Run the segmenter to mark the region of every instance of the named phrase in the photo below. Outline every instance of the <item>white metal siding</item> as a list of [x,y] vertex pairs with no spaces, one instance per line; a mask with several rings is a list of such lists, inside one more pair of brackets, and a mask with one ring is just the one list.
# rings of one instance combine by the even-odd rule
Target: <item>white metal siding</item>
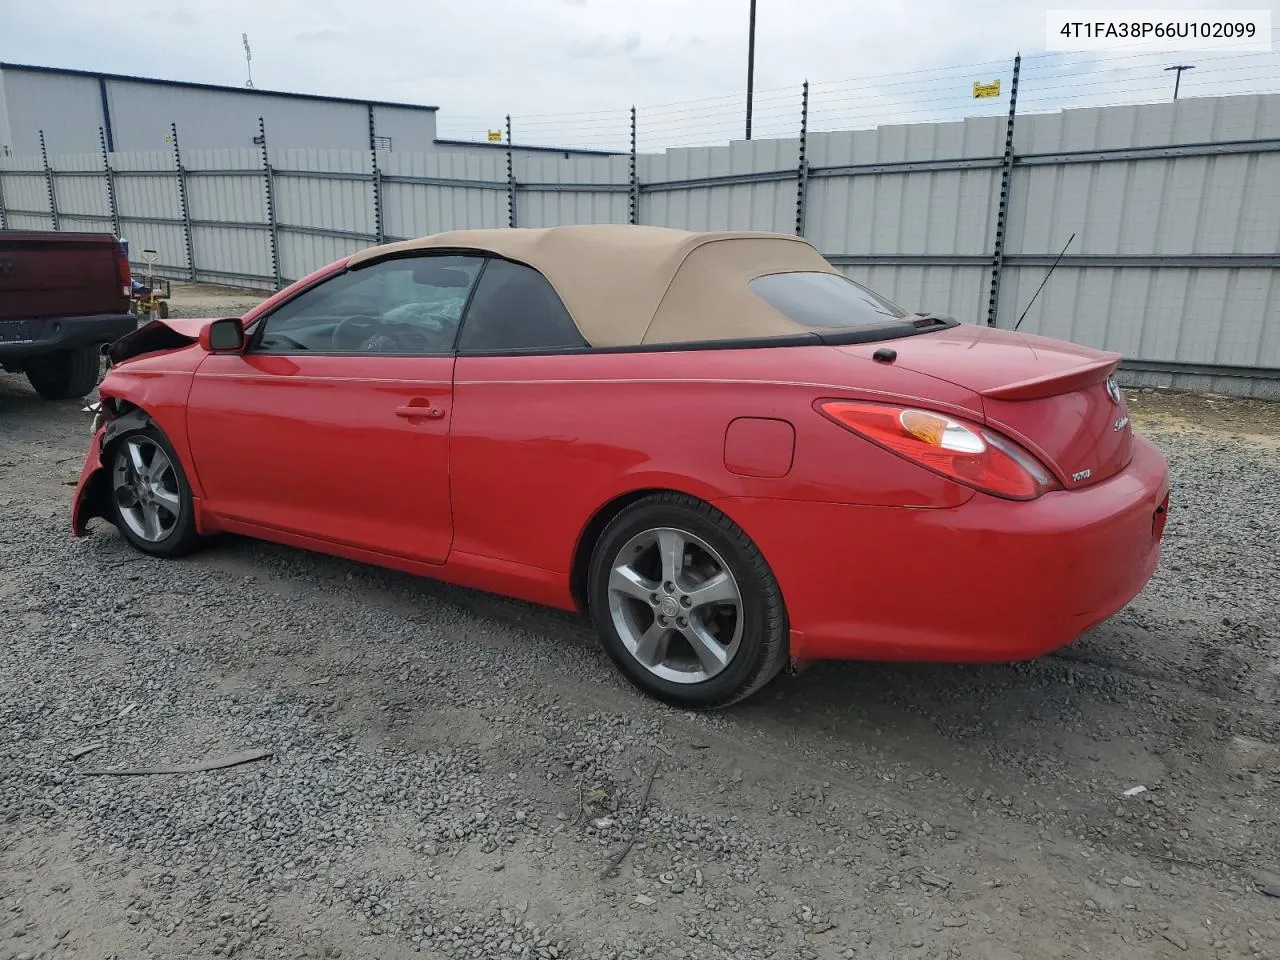
[[[640,221],[694,230],[767,230],[794,233],[796,209],[796,182],[794,176],[782,180],[738,185],[653,188],[641,193]],[[739,141],[724,147],[681,148],[638,158],[640,182],[659,184],[733,175],[797,170],[798,164],[798,141],[788,140]]]
[[237,146],[251,147],[258,132],[258,118],[263,116],[270,146],[278,148],[318,146],[357,149],[368,144],[367,110],[363,105],[265,95],[114,80],[106,81],[116,149],[163,149],[172,123],[177,124],[183,150],[227,148]]
[[[1246,96],[1022,116],[1017,123],[998,326],[1013,327],[1045,276],[1048,262],[1075,232],[1068,255],[1029,311],[1020,329],[1119,351],[1129,358],[1168,363],[1280,368],[1280,182],[1280,152],[1267,145],[1280,138],[1280,96]],[[806,236],[848,274],[906,306],[982,323],[986,316],[1004,140],[1004,118],[977,118],[963,122],[814,135],[809,140]],[[202,152],[183,143],[196,277],[271,287],[277,274],[287,281],[373,242],[379,231],[369,149],[279,148],[269,129],[276,221],[274,264],[261,149],[248,145]],[[639,222],[697,229],[761,229],[792,233],[796,227],[798,141],[765,140],[639,156]],[[459,148],[432,152],[379,151],[382,237],[394,240],[459,228],[506,226],[509,199],[505,149]],[[524,226],[627,221],[630,208],[630,158],[515,153],[517,223]],[[134,248],[155,247],[170,270],[189,270],[173,150],[112,154],[121,223]],[[108,222],[105,187],[93,154],[51,156],[63,228],[83,229]],[[39,155],[0,158],[0,180],[11,227],[50,229],[47,185]],[[1072,152],[1129,150],[1138,147],[1172,148],[1161,155],[1069,157]],[[714,178],[747,178],[747,182],[697,182]]]
[[[290,280],[299,278],[319,267],[375,243],[375,222],[371,180],[308,177],[301,171],[319,171],[368,177],[372,170],[369,151],[311,150],[272,151],[271,160],[275,170],[274,193],[278,226],[280,268],[282,276]],[[311,229],[324,229],[349,232],[360,237],[321,236],[305,232]]]
[[49,154],[91,151],[99,149],[99,127],[103,124],[100,92],[97,80],[89,77],[10,70],[4,70],[3,93],[6,101],[11,149],[16,154],[36,154],[40,150],[38,130],[43,129]]
[[249,283],[254,278],[268,282],[273,275],[270,258],[270,236],[266,197],[266,185],[260,149],[249,147],[233,149],[184,151],[184,166],[188,169],[187,194],[192,227],[192,251],[197,267],[197,276],[217,281]]
[[[377,136],[390,138],[393,151],[411,152],[432,150],[436,132],[436,115],[434,111],[374,105],[375,132]],[[367,124],[364,143],[368,143]],[[335,146],[351,146],[346,144],[335,144]]]
[[100,154],[66,154],[51,158],[51,167],[55,173],[55,184],[59,213],[60,230],[101,233],[112,233],[113,227],[105,180],[102,174],[102,158]]
[[[1179,156],[1016,167],[1011,189],[1006,255],[1057,253],[1075,232],[1069,255],[1190,255],[1275,254],[1280,251],[1280,152]],[[1171,261],[1168,266],[1144,268],[1099,266],[1060,268],[1028,313],[1021,329],[1118,351],[1147,361],[1280,367],[1280,291],[1275,268],[1188,267]],[[1017,155],[1280,138],[1280,96],[1190,99],[1142,106],[1083,109],[1019,118],[1014,132]],[[1011,267],[1005,273],[997,324],[1012,327],[1044,276],[1045,268]]]
[[[986,254],[992,249],[992,210],[1000,189],[1000,169],[981,168],[930,172],[890,173],[835,177],[815,176],[809,182],[806,236],[828,254]],[[990,118],[974,118],[965,122],[850,132],[815,134],[810,140],[809,163],[815,168],[941,160],[995,158],[1003,153],[1004,123]]]
[[[186,150],[252,145],[260,115],[264,119],[272,148],[330,147],[360,150],[369,147],[368,106],[362,103],[316,99],[235,89],[222,90],[106,77],[105,82],[115,150],[165,149],[172,122],[178,124],[180,141]],[[38,130],[43,128],[50,153],[99,151],[98,128],[104,125],[100,84],[97,77],[8,68],[0,79],[0,148],[7,143],[14,154],[39,152]],[[432,150],[436,127],[434,109],[374,105],[376,134],[391,137],[396,150]]]
[[472,227],[498,227],[507,225],[507,202],[505,157],[501,154],[437,154],[411,154],[392,153],[384,157],[386,162],[383,172],[389,176],[466,180],[475,186],[446,186],[409,182],[388,182],[384,184],[383,201],[385,234],[389,237],[411,238],[448,230]]
[[[159,272],[184,274],[188,267],[175,165],[170,151],[117,152],[110,155],[123,237],[130,241],[130,260],[137,266],[142,263],[142,250],[151,249],[158,253],[158,264],[169,269]],[[172,222],[163,223],[154,222],[161,219]],[[157,171],[168,175],[155,175]]]
[[47,183],[40,156],[0,156],[0,195],[4,198],[7,228],[17,230],[47,230],[53,227]]
[[[538,227],[568,224],[607,223],[627,223],[629,215],[629,157],[578,157],[565,160],[558,155],[532,154],[515,160],[515,177],[521,184],[580,185],[585,189],[539,189],[529,186],[519,192],[517,208],[517,225],[524,227]],[[623,188],[616,192],[591,188],[587,185],[612,185]]]
[[10,127],[7,103],[5,70],[0,69],[0,157],[7,156],[17,151],[12,138]]

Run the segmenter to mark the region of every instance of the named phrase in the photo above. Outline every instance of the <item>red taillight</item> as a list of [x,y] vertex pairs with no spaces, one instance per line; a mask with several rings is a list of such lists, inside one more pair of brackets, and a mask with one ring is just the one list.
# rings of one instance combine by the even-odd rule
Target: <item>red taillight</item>
[[117,242],[115,249],[115,255],[118,283],[125,298],[130,297],[132,293],[131,269],[123,247]]
[[983,492],[1007,499],[1030,500],[1059,487],[1057,481],[1032,455],[1010,440],[979,425],[933,411],[867,402],[827,400],[816,404],[819,410],[835,422],[894,453],[941,475]]

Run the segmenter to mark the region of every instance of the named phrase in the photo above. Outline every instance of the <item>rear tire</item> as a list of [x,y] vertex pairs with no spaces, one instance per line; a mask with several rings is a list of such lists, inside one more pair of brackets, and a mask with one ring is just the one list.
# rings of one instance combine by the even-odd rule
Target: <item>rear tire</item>
[[593,551],[587,586],[590,615],[607,652],[631,682],[653,697],[688,708],[724,707],[745,699],[766,685],[785,665],[788,654],[788,622],[780,589],[759,549],[731,519],[701,500],[680,494],[664,493],[638,500],[607,525]]
[[99,381],[101,368],[101,351],[96,345],[58,352],[49,356],[36,359],[26,368],[27,379],[40,396],[47,400],[62,400],[85,397],[96,387]]
[[164,434],[155,427],[146,427],[123,435],[112,442],[104,458],[108,477],[107,506],[109,517],[123,536],[137,550],[156,557],[173,558],[192,552],[202,540],[196,529],[192,493],[180,460]]

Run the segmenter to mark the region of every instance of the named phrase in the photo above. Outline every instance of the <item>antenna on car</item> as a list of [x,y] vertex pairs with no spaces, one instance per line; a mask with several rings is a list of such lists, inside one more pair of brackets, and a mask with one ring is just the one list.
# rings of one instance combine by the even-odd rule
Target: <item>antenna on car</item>
[[1017,331],[1028,312],[1069,246],[1074,239],[1075,233],[1073,232],[1047,272],[1044,278],[1024,310],[1015,324],[1013,331]]

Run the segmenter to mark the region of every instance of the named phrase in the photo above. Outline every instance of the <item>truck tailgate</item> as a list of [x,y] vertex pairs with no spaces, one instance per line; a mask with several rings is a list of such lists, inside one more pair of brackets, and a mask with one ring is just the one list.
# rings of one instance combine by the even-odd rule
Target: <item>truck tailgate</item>
[[127,312],[129,303],[129,277],[121,274],[123,260],[118,242],[109,234],[0,231],[0,321],[8,320]]

